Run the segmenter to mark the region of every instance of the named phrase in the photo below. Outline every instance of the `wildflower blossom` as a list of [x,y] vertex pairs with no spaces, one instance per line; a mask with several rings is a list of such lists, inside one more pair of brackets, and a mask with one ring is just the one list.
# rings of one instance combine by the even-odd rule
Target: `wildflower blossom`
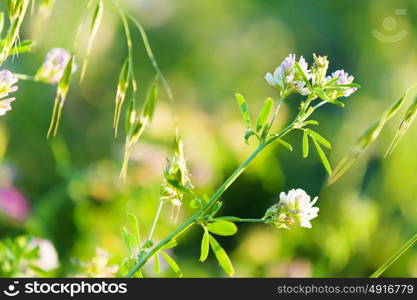
[[[336,83],[334,84],[344,85],[353,83],[354,77],[343,70],[337,70],[330,75],[332,76],[327,76],[326,79],[327,82],[333,79],[337,79]],[[348,87],[340,90],[334,91],[335,96],[338,97],[342,96],[347,97],[357,91],[357,87]]]
[[[290,93],[294,91],[299,93],[303,95],[309,95],[309,90],[305,87],[305,83],[302,76],[298,70],[295,65],[296,61],[296,57],[295,54],[291,54],[287,57],[286,57],[279,67],[276,68],[273,74],[267,73],[265,76],[267,83],[277,88],[285,94]],[[298,63],[307,79],[311,79],[311,74],[308,65],[303,56],[301,56]]]
[[[49,51],[42,66],[40,67],[35,76],[36,79],[47,83],[54,84],[59,82],[63,75],[66,67],[71,58],[71,54],[67,50],[60,48],[54,48]],[[72,72],[76,72],[77,67],[74,63]]]
[[312,84],[315,86],[321,86],[326,81],[326,77],[329,65],[329,60],[328,62],[327,56],[319,56],[315,54],[313,54],[314,63],[312,69]]
[[38,238],[34,238],[30,241],[30,245],[34,247],[38,247],[39,249],[39,258],[35,261],[36,266],[45,271],[50,271],[55,269],[58,268],[59,264],[58,259],[58,255],[55,248],[51,242],[49,240],[45,239]]
[[278,228],[284,228],[288,229],[290,225],[298,222],[301,227],[310,228],[312,227],[310,221],[318,216],[319,208],[313,206],[317,201],[319,197],[315,197],[312,201],[309,195],[303,189],[292,189],[287,194],[283,192],[280,193],[280,201],[269,209],[268,210],[264,218],[270,218]]
[[0,212],[10,219],[17,221],[24,221],[28,217],[30,210],[29,204],[26,199],[19,191],[14,188],[10,187],[5,187],[0,189]]
[[11,93],[16,91],[19,88],[14,84],[16,84],[18,80],[16,76],[12,74],[9,70],[1,70],[0,73],[0,99],[2,99],[0,102],[0,116],[4,115],[6,112],[11,110],[11,103],[16,99],[13,97],[4,99],[6,97]]

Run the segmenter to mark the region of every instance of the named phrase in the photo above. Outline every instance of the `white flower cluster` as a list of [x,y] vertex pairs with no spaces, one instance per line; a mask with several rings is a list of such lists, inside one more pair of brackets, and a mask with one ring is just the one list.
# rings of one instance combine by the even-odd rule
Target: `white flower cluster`
[[6,98],[7,96],[8,97],[10,93],[17,91],[18,87],[15,85],[18,81],[17,77],[14,75],[8,70],[1,70],[0,73],[0,116],[7,114],[5,113],[11,110],[11,103],[16,99],[13,97]]
[[[294,91],[299,93],[302,95],[308,95],[310,91],[305,87],[305,83],[302,78],[302,76],[295,66],[296,58],[295,54],[291,54],[287,57],[286,57],[279,67],[276,68],[273,74],[267,73],[265,76],[266,81],[271,85],[283,91]],[[308,79],[311,79],[311,74],[305,59],[301,56],[298,63]]]
[[314,206],[318,199],[316,196],[311,202],[311,198],[303,189],[292,189],[287,194],[281,191],[279,198],[279,203],[268,209],[264,218],[271,220],[273,224],[279,228],[289,229],[291,225],[297,222],[301,227],[311,228],[312,226],[310,221],[318,216],[319,208]]
[[[40,67],[35,76],[36,79],[47,83],[54,84],[59,82],[63,75],[65,69],[72,55],[67,50],[60,48],[52,48],[48,53],[42,66]],[[74,73],[78,67],[74,64],[73,69]]]
[[281,97],[285,97],[292,93],[298,93],[304,96],[310,95],[314,98],[318,97],[316,88],[324,92],[326,96],[333,100],[343,96],[347,97],[357,91],[357,87],[352,86],[354,78],[343,70],[334,71],[330,76],[326,75],[329,63],[326,57],[313,55],[314,59],[314,63],[310,68],[302,55],[297,63],[295,54],[290,54],[275,70],[273,73],[267,73],[265,76],[267,83],[275,87],[279,90]]

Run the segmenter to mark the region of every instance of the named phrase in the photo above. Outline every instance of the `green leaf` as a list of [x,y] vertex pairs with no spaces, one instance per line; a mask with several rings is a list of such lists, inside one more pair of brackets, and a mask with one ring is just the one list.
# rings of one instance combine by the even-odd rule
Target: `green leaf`
[[191,208],[196,209],[201,207],[202,205],[202,200],[198,198],[194,198],[190,201],[189,205]]
[[301,76],[306,85],[310,90],[311,88],[311,84],[306,75],[304,71],[301,67],[298,62],[295,62],[295,67],[296,65],[297,70]]
[[308,157],[309,151],[309,146],[308,135],[306,130],[304,130],[303,135],[302,147],[303,157],[304,158]]
[[209,235],[209,239],[210,245],[220,265],[223,269],[229,276],[233,276],[235,272],[233,266],[229,257],[225,251],[216,240],[212,235]]
[[307,133],[314,138],[314,139],[325,147],[329,149],[331,149],[331,145],[329,141],[316,132],[310,129],[306,129]]
[[170,249],[176,247],[178,243],[177,242],[175,239],[170,240],[164,247],[161,248],[164,249]]
[[246,131],[244,137],[246,145],[247,144],[249,144],[249,140],[251,136],[255,135],[255,136],[258,134],[251,129]]
[[217,235],[226,236],[231,236],[235,234],[236,234],[237,230],[238,230],[236,225],[232,222],[223,220],[215,220],[214,222],[207,224],[207,227],[208,231]]
[[204,232],[201,243],[201,248],[200,261],[203,262],[207,259],[209,252],[209,234],[206,228],[204,228]]
[[[354,83],[349,83],[351,84],[332,84],[329,88],[335,87],[342,88],[360,88],[362,87],[358,84]],[[326,87],[330,85],[328,82],[325,86],[326,86]],[[338,78],[337,78],[333,78],[336,79],[337,82]]]
[[290,151],[293,151],[293,149],[292,145],[281,139],[277,139],[278,143],[279,143],[285,147]]
[[320,144],[312,137],[314,144],[321,160],[328,174],[331,175],[332,173],[332,171],[329,163],[325,154],[320,146]]
[[157,274],[161,273],[160,272],[160,264],[159,255],[157,252],[154,256],[154,272]]
[[179,266],[178,265],[175,261],[175,260],[170,257],[169,255],[162,251],[160,252],[170,267],[180,279],[183,276]]
[[137,244],[137,241],[135,237],[129,233],[125,227],[122,227],[121,230],[121,234],[124,241],[128,249],[130,255],[132,255],[134,249]]
[[337,105],[341,107],[344,107],[345,105],[344,103],[338,100],[330,98],[323,90],[317,87],[314,90],[317,95],[322,99],[330,103]]
[[315,120],[308,120],[303,123],[306,125],[319,125],[319,122]]
[[267,122],[269,116],[273,107],[273,99],[271,98],[267,98],[264,103],[263,107],[260,113],[257,121],[256,130],[257,131],[259,132],[262,128],[263,129]]
[[135,215],[128,213],[128,218],[131,225],[134,231],[137,238],[137,247],[140,248],[141,240],[140,234],[139,223]]
[[247,127],[247,128],[251,128],[251,122],[250,117],[247,106],[245,98],[240,94],[238,93],[235,94],[242,116]]
[[210,214],[212,216],[216,215],[217,213],[221,208],[223,204],[223,202],[216,202],[212,207]]
[[[12,55],[14,55],[22,53],[30,52],[35,44],[35,42],[30,40],[25,40],[15,45],[10,51],[9,56]],[[1,40],[0,43],[0,47],[1,49],[4,45],[5,44],[4,40]]]

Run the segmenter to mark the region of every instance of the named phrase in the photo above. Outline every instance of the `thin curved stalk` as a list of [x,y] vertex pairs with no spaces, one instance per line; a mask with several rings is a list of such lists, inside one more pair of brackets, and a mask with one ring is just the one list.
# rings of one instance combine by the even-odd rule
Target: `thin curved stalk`
[[417,242],[417,234],[416,234],[409,240],[386,261],[369,277],[372,278],[377,278],[383,273],[397,260],[415,243]]

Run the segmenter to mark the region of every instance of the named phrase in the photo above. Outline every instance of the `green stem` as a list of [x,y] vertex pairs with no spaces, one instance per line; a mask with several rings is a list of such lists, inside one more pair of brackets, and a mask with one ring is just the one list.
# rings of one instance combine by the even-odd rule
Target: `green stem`
[[384,272],[401,256],[415,243],[417,242],[417,234],[416,234],[409,240],[396,252],[375,271],[370,277],[373,278],[377,278]]
[[230,216],[221,216],[223,217],[218,217],[212,220],[222,220],[234,222],[245,223],[268,223],[268,220],[266,219],[254,219],[248,218],[250,219],[245,218],[241,218]]
[[159,201],[159,203],[155,217],[149,234],[148,240],[151,241],[152,239],[153,234],[157,224],[160,214],[161,213],[164,202],[165,201]]
[[23,74],[17,73],[13,73],[14,77],[15,76],[20,80],[24,80],[33,81],[37,82],[38,81],[35,77],[35,76]]
[[128,272],[127,277],[131,277],[155,254],[165,245],[178,236],[184,231],[197,222],[198,222],[199,218],[205,214],[218,200],[222,195],[230,186],[242,173],[246,168],[262,151],[266,147],[277,139],[282,137],[290,132],[294,127],[294,123],[291,124],[272,137],[268,140],[258,146],[250,156],[238,167],[216,191],[205,205],[191,217],[183,223],[172,232],[164,239],[156,245],[148,252],[141,257],[133,268]]

